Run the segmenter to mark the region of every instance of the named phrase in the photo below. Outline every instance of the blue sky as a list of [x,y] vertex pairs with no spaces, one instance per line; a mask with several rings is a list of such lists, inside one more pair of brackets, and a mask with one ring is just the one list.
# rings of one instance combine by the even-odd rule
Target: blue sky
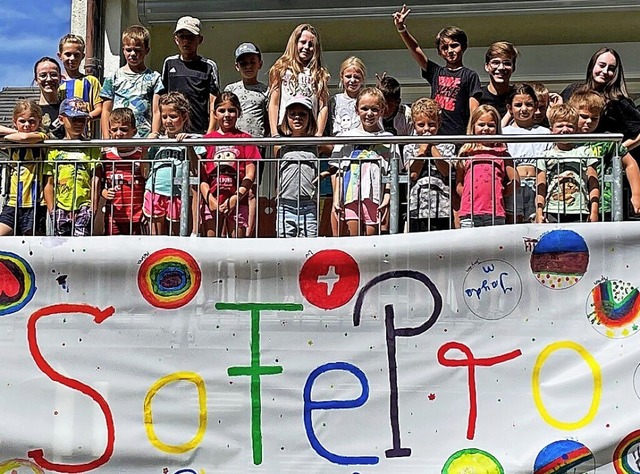
[[0,67],[0,89],[9,86],[30,86],[33,78],[33,63],[43,56],[50,56],[55,57],[59,38],[70,31],[70,10],[71,0],[3,0],[0,4]]

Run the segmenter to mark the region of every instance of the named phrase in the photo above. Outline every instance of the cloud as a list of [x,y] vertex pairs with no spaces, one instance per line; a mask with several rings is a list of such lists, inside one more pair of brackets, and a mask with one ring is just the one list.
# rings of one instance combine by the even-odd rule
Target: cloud
[[71,0],[20,0],[20,8],[9,9],[5,6],[0,6],[0,16],[3,20],[0,24],[0,77],[0,88],[8,86],[25,86],[31,84],[33,63],[42,56],[55,56],[59,38],[70,31]]

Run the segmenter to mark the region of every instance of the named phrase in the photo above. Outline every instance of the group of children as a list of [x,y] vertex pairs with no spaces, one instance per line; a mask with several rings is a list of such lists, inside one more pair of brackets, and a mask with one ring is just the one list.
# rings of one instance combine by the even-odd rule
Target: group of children
[[[291,34],[284,52],[269,71],[269,86],[257,81],[263,58],[257,45],[241,43],[235,51],[235,66],[242,79],[221,90],[217,65],[197,53],[202,40],[200,20],[188,16],[178,20],[173,37],[180,53],[166,59],[160,74],[146,67],[145,57],[149,52],[149,32],[142,26],[131,26],[122,33],[122,47],[126,64],[100,84],[94,77],[80,73],[85,43],[73,34],[61,39],[58,56],[66,72],[64,81],[54,58],[42,58],[33,70],[43,94],[60,98],[59,108],[42,105],[20,100],[13,113],[14,128],[0,128],[5,140],[29,144],[44,140],[48,132],[59,138],[79,140],[95,136],[98,118],[102,137],[115,139],[162,138],[175,139],[170,145],[113,147],[103,150],[79,143],[63,149],[19,148],[12,150],[10,197],[0,215],[0,234],[93,235],[100,198],[104,199],[104,231],[107,235],[178,234],[181,214],[188,214],[189,232],[209,236],[242,237],[255,234],[257,187],[264,150],[245,141],[229,145],[186,146],[180,143],[186,138],[247,139],[254,137],[310,137],[327,135],[361,137],[363,144],[326,146],[292,145],[277,147],[277,233],[279,237],[318,236],[318,195],[322,181],[330,185],[332,201],[331,223],[333,235],[370,235],[386,231],[389,224],[390,185],[386,179],[393,159],[409,176],[406,227],[410,232],[531,221],[594,221],[611,210],[611,186],[599,186],[616,150],[608,143],[494,143],[489,139],[457,146],[447,142],[446,135],[555,134],[594,132],[605,101],[596,91],[578,90],[567,103],[548,106],[558,98],[540,85],[510,84],[519,51],[509,42],[496,42],[488,49],[484,64],[491,82],[482,88],[477,73],[463,66],[463,56],[468,44],[465,32],[455,27],[444,28],[436,37],[436,48],[446,67],[430,61],[404,23],[411,10],[404,7],[392,16],[398,32],[432,89],[431,98],[421,98],[409,107],[402,105],[400,83],[384,73],[374,88],[366,86],[366,67],[359,58],[351,56],[340,65],[339,93],[329,98],[327,69],[323,67],[319,32],[309,24],[298,25]],[[394,135],[443,135],[440,144],[369,145],[369,137]],[[640,211],[640,171],[632,156],[621,152],[635,207]],[[52,80],[57,65],[58,85]]]

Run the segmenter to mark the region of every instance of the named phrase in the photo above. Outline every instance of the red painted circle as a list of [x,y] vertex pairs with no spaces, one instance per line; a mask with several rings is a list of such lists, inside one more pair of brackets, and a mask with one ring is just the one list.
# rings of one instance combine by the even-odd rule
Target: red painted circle
[[[360,281],[360,272],[357,262],[348,254],[340,250],[330,249],[332,250],[323,250],[310,257],[303,265],[299,275],[299,284],[301,292],[307,301],[316,307],[327,310],[338,308],[346,304],[356,294]],[[330,293],[330,283],[321,278],[330,274],[335,275]],[[333,272],[330,271],[333,266]]]

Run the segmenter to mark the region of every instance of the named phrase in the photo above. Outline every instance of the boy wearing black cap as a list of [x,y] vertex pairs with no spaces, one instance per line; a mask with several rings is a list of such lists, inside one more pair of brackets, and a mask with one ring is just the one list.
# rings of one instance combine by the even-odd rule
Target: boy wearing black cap
[[258,74],[263,64],[260,50],[255,44],[247,42],[239,45],[235,51],[235,68],[240,74],[242,80],[227,85],[224,90],[234,93],[239,98],[242,109],[242,113],[237,122],[237,127],[255,137],[264,137],[266,132],[267,100],[268,85],[258,81]]
[[[100,148],[68,148],[64,149],[51,149],[48,153],[43,173],[45,180],[44,199],[53,222],[53,234],[57,236],[91,236],[93,219],[98,204],[100,180],[96,173],[101,154]],[[65,140],[75,140],[84,139],[89,117],[88,104],[79,98],[64,99],[60,106],[59,117],[65,128]]]
[[[167,57],[164,62],[161,74],[162,78],[163,90],[160,94],[177,90],[186,96],[190,104],[190,127],[189,132],[203,134],[214,128],[213,104],[220,91],[218,68],[215,62],[198,54],[198,48],[204,39],[201,33],[201,23],[199,19],[187,15],[178,20],[174,33],[174,40],[179,50],[179,54]],[[154,118],[151,138],[157,138],[160,127],[160,116]]]

